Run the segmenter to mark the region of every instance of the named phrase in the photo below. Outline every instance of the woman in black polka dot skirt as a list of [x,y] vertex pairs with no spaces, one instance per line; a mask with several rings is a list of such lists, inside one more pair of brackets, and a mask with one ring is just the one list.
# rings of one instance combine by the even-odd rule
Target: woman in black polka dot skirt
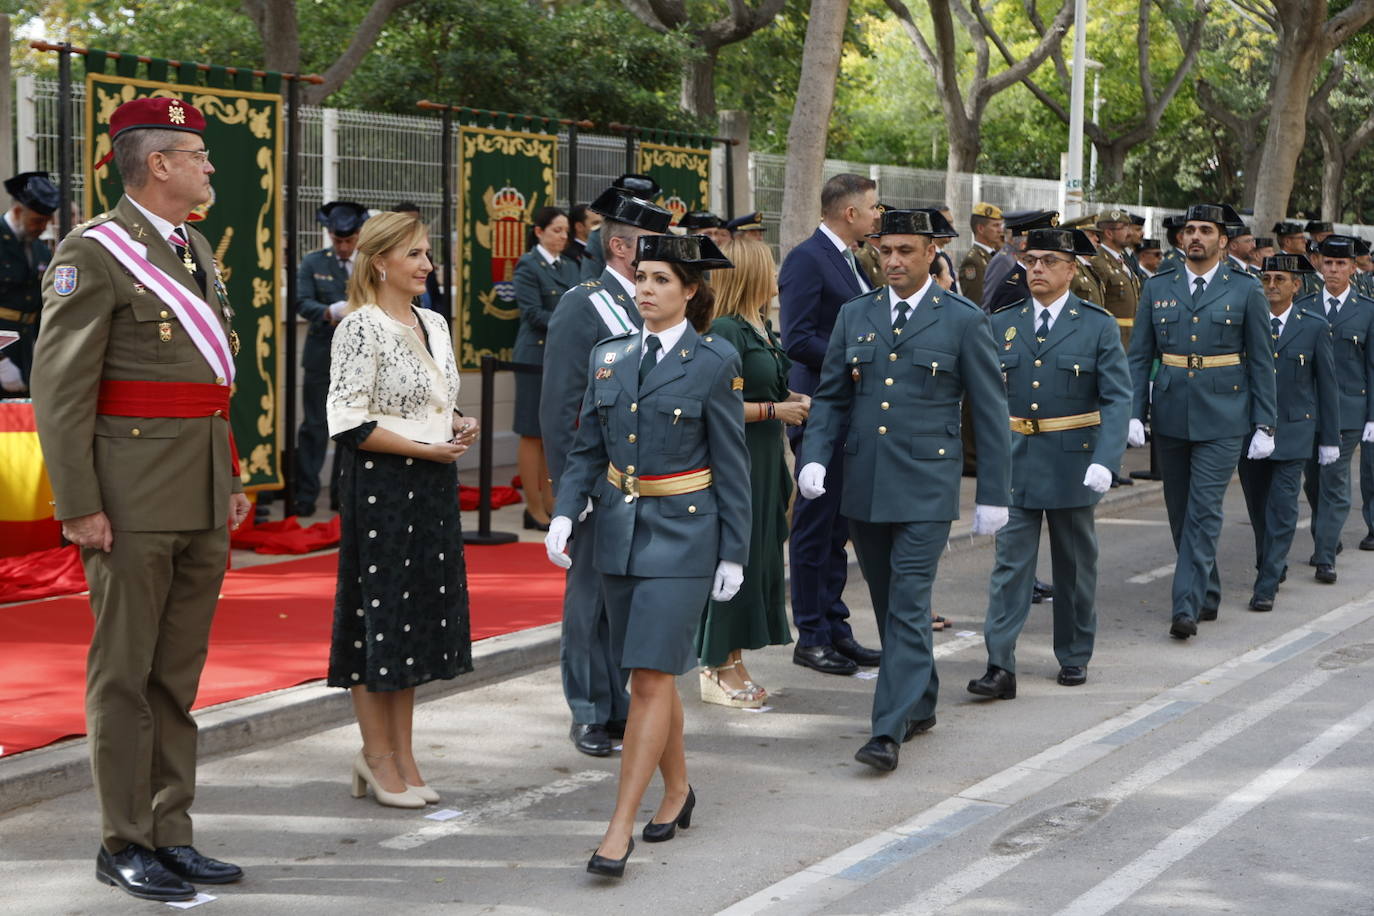
[[417,808],[440,798],[424,781],[413,756],[411,736],[415,686],[432,680],[452,678],[471,669],[469,611],[454,462],[477,438],[477,424],[455,410],[459,381],[448,325],[437,313],[413,308],[412,298],[421,294],[431,267],[426,227],[411,214],[387,213],[371,218],[360,231],[355,269],[349,284],[349,311],[334,332],[327,406],[330,432],[341,452],[340,504],[341,539],[328,684],[350,688],[364,745],[353,762],[353,795],[363,797],[369,786],[379,804]]

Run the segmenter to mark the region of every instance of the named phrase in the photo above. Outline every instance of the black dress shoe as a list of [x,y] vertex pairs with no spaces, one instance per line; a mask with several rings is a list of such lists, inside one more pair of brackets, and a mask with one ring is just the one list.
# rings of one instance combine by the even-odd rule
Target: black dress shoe
[[1041,603],[1046,600],[1052,600],[1054,595],[1054,588],[1052,584],[1045,583],[1037,579],[1034,583],[1031,602],[1035,604]]
[[842,655],[831,646],[821,645],[822,646],[804,647],[798,646],[794,648],[793,660],[795,664],[801,665],[822,673],[840,675],[853,675],[858,669],[858,665],[852,660]]
[[890,771],[895,770],[898,764],[899,752],[899,745],[890,738],[883,736],[877,736],[872,738],[855,753],[854,759],[881,771]]
[[612,752],[613,744],[605,726],[598,724],[582,724],[574,723],[570,730],[570,737],[577,750],[590,756],[601,757],[607,756]]
[[833,648],[842,655],[859,665],[865,667],[875,667],[880,665],[882,655],[881,650],[870,649],[861,645],[851,636],[835,641]]
[[984,675],[980,678],[970,681],[966,687],[969,692],[977,695],[1009,700],[1016,697],[1016,679],[1013,673],[995,666],[989,665]]
[[188,900],[197,896],[195,888],[166,869],[152,851],[131,843],[120,852],[111,853],[102,846],[97,855],[95,878],[105,884],[118,887],[135,897],[163,902]]
[[1288,570],[1288,566],[1285,564],[1279,578],[1278,582],[1281,584],[1286,582],[1287,574]]
[[1358,546],[1360,550],[1370,551],[1374,551],[1374,531],[1371,531],[1360,541]]
[[1177,615],[1172,618],[1171,626],[1169,632],[1172,637],[1182,640],[1185,640],[1197,634],[1197,627],[1196,622],[1184,615]]
[[634,849],[634,842],[631,838],[624,856],[618,859],[607,858],[595,853],[591,857],[586,867],[587,872],[607,877],[618,878],[623,876],[628,859]]
[[620,740],[624,739],[627,722],[625,719],[610,720],[606,725],[606,730],[609,736],[613,739]]
[[185,881],[196,884],[224,884],[236,882],[243,877],[243,871],[239,866],[212,858],[199,853],[192,845],[158,847],[154,852],[157,859],[166,869]]
[[692,814],[696,801],[694,791],[689,784],[689,794],[676,818],[666,823],[649,822],[644,826],[642,835],[645,842],[664,842],[673,838],[678,827],[685,829],[690,828]]
[[1119,474],[1114,474],[1113,486],[1119,485],[1126,486],[1131,486],[1134,484],[1134,480],[1130,477]]
[[316,512],[316,506],[312,503],[298,503],[292,507],[289,514],[304,518],[313,516]]
[[1337,579],[1337,573],[1334,566],[1330,564],[1319,564],[1316,566],[1315,577],[1316,581],[1328,584],[1336,583]]
[[550,530],[550,523],[539,523],[527,509],[523,516],[523,526],[525,530],[534,530],[546,532]]
[[1061,666],[1060,670],[1057,677],[1057,683],[1064,686],[1078,686],[1084,684],[1087,679],[1086,666]]
[[1218,619],[1218,608],[1204,608],[1200,610],[1198,619],[1202,621],[1214,621]]
[[934,727],[936,723],[936,717],[933,715],[925,719],[908,721],[903,737],[902,742],[905,743],[909,741],[916,735],[927,731]]
[[1264,598],[1255,594],[1250,601],[1248,606],[1250,610],[1260,612],[1268,612],[1273,610],[1273,598]]

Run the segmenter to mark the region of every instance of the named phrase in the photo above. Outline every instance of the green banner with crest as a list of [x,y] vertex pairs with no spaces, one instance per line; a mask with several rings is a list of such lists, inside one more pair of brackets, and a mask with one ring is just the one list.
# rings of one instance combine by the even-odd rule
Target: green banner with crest
[[[282,315],[282,205],[283,107],[281,94],[140,79],[87,71],[84,215],[87,219],[116,205],[123,191],[119,175],[111,165],[92,173],[93,164],[110,150],[109,119],[118,105],[144,96],[177,97],[198,109],[207,119],[204,141],[212,155],[214,197],[187,220],[210,241],[233,313],[231,324],[240,341],[231,415],[245,489],[274,489],[283,485],[279,443],[283,442],[280,393],[281,361],[278,316]],[[187,68],[181,78],[197,79],[197,71]]]
[[662,145],[651,143],[640,143],[638,147],[639,171],[655,179],[662,189],[662,194],[653,202],[673,213],[673,225],[677,224],[685,213],[709,209],[710,149]]
[[456,199],[456,297],[454,307],[458,341],[458,360],[460,369],[479,369],[483,355],[510,361],[519,322],[519,311],[515,298],[514,272],[517,261],[526,250],[525,241],[536,211],[555,202],[557,137],[549,134],[463,125],[459,130],[457,147],[459,184]]

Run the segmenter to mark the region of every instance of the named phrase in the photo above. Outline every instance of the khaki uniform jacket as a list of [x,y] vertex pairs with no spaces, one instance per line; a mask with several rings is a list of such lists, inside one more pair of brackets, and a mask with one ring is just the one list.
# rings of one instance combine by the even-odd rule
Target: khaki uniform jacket
[[1079,298],[1096,305],[1102,308],[1105,297],[1103,281],[1093,266],[1080,257],[1077,262],[1075,274],[1070,287],[1072,293]]
[[975,243],[960,264],[959,275],[960,291],[962,295],[977,304],[983,302],[984,278],[987,266],[994,254]]
[[1104,299],[1100,304],[1109,314],[1115,318],[1120,329],[1123,347],[1129,347],[1130,336],[1140,292],[1140,281],[1134,269],[1123,259],[1101,248],[1092,260],[1092,265],[1102,283]]
[[[97,240],[82,237],[85,228],[113,220],[147,247],[147,260],[199,296],[204,296],[173,251],[126,197],[116,207],[74,230],[58,247],[43,282],[44,321],[37,345],[31,384],[38,432],[55,499],[56,519],[68,519],[105,511],[114,530],[139,531],[205,530],[226,525],[230,492],[242,492],[242,482],[232,475],[228,423],[223,418],[127,417],[96,414],[101,379],[210,383],[217,379],[170,307],[134,280]],[[201,233],[186,227],[194,255],[214,284],[214,251]],[[54,290],[55,267],[76,268],[76,288],[64,296]],[[228,322],[211,289],[210,300],[228,334]]]

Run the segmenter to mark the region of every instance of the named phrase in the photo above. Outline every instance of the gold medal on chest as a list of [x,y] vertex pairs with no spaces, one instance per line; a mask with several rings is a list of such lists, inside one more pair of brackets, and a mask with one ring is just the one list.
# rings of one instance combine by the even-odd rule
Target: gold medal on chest
[[230,350],[232,356],[237,356],[240,351],[241,345],[239,336],[235,330],[230,329],[228,333],[228,338]]
[[172,339],[172,327],[170,322],[163,321],[159,324],[158,328],[160,341],[165,342],[170,342]]
[[1014,327],[1008,327],[1004,335],[1004,339],[1009,342],[1015,339],[1018,330]]

